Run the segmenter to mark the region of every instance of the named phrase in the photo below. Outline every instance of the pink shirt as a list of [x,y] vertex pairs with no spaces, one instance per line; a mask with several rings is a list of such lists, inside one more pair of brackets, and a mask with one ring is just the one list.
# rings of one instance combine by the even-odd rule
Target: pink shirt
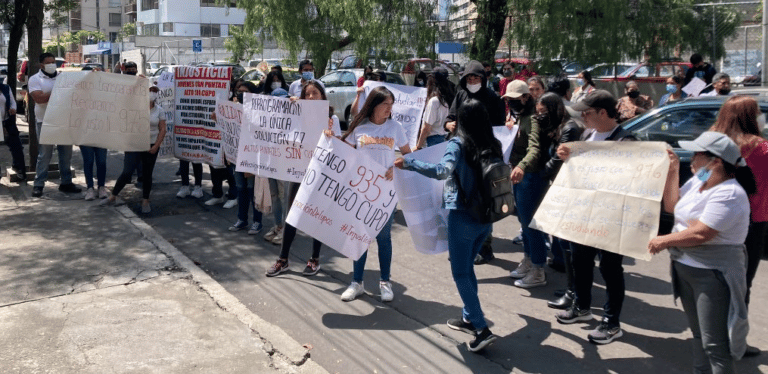
[[741,147],[741,152],[753,174],[757,185],[757,192],[750,196],[751,220],[754,222],[768,222],[768,141],[761,138],[756,138],[748,144]]

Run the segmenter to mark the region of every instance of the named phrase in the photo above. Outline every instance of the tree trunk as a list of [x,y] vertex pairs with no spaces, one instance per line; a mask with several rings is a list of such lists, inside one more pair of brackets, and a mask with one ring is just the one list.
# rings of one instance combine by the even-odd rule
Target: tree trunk
[[17,70],[18,50],[23,36],[25,24],[27,20],[29,10],[28,6],[29,4],[28,0],[14,0],[14,13],[12,22],[9,22],[10,26],[8,50],[8,65],[7,69],[8,73],[7,78],[8,85],[10,86],[13,93],[15,94],[17,81]]
[[[29,0],[29,15],[27,20],[28,40],[28,53],[29,59],[27,72],[29,78],[37,73],[39,68],[38,58],[42,51],[42,40],[44,12],[44,0]],[[36,131],[36,119],[34,113],[34,101],[30,99],[28,101],[29,105],[27,109],[29,112],[28,116],[29,120],[29,143],[30,165],[32,168],[36,167],[38,150],[38,135]]]
[[489,62],[493,67],[495,52],[503,36],[504,29],[507,11],[507,0],[474,0],[477,9],[478,17],[476,21],[476,30],[470,50],[470,59],[482,62]]
[[327,65],[334,51],[339,50],[351,44],[354,40],[351,36],[347,36],[342,39],[334,42],[329,46],[323,45],[323,47],[311,51],[312,55],[313,63],[315,70],[315,76],[318,78],[323,76]]

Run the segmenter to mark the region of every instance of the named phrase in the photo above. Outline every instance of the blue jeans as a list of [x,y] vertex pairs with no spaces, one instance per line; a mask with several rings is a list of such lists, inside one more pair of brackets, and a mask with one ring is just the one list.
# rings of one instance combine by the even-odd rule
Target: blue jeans
[[523,242],[525,254],[529,257],[534,265],[541,266],[545,265],[547,254],[547,237],[543,232],[530,228],[529,225],[540,202],[546,185],[545,179],[541,177],[540,173],[525,173],[523,180],[519,183],[513,186],[518,216],[522,229]]
[[[48,176],[48,167],[53,154],[54,145],[49,145],[39,144],[39,151],[36,169],[36,174],[33,186],[43,188]],[[73,149],[71,145],[56,145],[57,149],[59,162],[60,178],[60,185],[72,184],[72,178],[70,164]],[[39,142],[42,126],[42,122],[37,122],[36,126],[38,141]]]
[[486,239],[490,235],[492,225],[480,223],[475,220],[464,210],[450,210],[448,218],[448,238],[449,252],[452,275],[460,296],[464,305],[462,313],[464,319],[472,323],[478,331],[487,327],[478,297],[478,284],[474,268],[474,260]]
[[231,172],[233,173],[238,193],[237,197],[238,201],[238,220],[248,223],[248,216],[249,204],[253,212],[253,223],[261,223],[262,219],[262,213],[257,209],[253,203],[255,177],[252,176],[247,179],[244,173],[234,171],[235,166],[230,164]]
[[284,182],[270,178],[269,179],[270,194],[272,199],[272,206],[273,214],[276,226],[282,227],[284,223],[285,217],[283,217],[282,198],[279,194],[279,184],[282,184]]
[[[392,252],[391,229],[394,217],[394,210],[391,214],[390,218],[376,238],[378,249],[378,253],[380,268],[380,280],[388,282],[390,280],[390,276]],[[367,249],[358,260],[353,262],[353,280],[359,283],[363,281],[364,270],[368,252]]]
[[84,146],[80,146],[81,153],[83,160],[84,173],[87,186],[87,188],[94,188],[93,177],[93,165],[95,160],[96,167],[98,188],[105,186],[106,172],[106,162],[107,150],[103,148]]
[[431,135],[426,138],[426,143],[428,148],[429,147],[442,143],[446,141],[445,136],[446,135]]

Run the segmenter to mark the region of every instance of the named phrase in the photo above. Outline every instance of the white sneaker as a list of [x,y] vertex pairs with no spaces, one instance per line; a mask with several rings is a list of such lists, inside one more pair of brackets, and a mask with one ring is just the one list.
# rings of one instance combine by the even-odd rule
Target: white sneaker
[[234,207],[238,205],[238,200],[236,199],[229,199],[231,200],[227,200],[223,205],[224,210],[225,209],[229,209]]
[[88,188],[85,193],[84,196],[84,200],[87,201],[91,201],[95,200],[96,196],[96,193],[94,189],[92,188]]
[[531,269],[532,269],[533,265],[529,257],[526,256],[521,262],[516,269],[510,272],[509,276],[512,278],[520,279],[525,277]]
[[102,187],[98,187],[98,197],[101,199],[109,197],[110,193],[108,191],[105,186],[100,186]]
[[202,186],[194,186],[194,188],[191,194],[192,197],[197,198],[202,198],[204,194],[203,191]]
[[358,283],[353,281],[341,296],[341,301],[350,301],[354,300],[365,292],[363,283]]
[[381,301],[384,302],[388,302],[393,300],[394,296],[392,289],[392,286],[390,282],[380,281],[380,289]]
[[264,236],[264,240],[269,241],[270,241],[277,235],[280,230],[277,226],[273,226]]
[[183,186],[181,186],[176,196],[178,198],[184,198],[190,195],[190,187],[187,185]]
[[220,204],[225,202],[226,200],[226,198],[222,197],[216,198],[215,197],[208,200],[203,204],[210,206]]
[[283,240],[283,235],[284,231],[283,229],[279,229],[279,230],[276,234],[272,239],[271,242],[276,245],[281,245]]
[[532,288],[537,287],[546,286],[547,283],[546,278],[546,274],[543,267],[533,266],[524,278],[516,280],[514,283],[515,286],[521,288]]

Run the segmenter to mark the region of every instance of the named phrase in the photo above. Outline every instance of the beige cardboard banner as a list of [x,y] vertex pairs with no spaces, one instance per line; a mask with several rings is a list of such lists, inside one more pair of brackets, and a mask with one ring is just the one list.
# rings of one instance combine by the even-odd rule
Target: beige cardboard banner
[[93,146],[121,151],[145,151],[150,149],[148,82],[146,78],[133,76],[100,72],[87,71],[60,73],[57,77],[50,99],[48,103],[40,137],[40,144],[77,145]]
[[666,143],[660,142],[578,142],[570,143],[571,155],[562,167],[529,226],[566,240],[632,257],[637,259],[650,260],[651,256],[647,249],[648,242],[657,235],[660,212],[660,205],[669,166]]

